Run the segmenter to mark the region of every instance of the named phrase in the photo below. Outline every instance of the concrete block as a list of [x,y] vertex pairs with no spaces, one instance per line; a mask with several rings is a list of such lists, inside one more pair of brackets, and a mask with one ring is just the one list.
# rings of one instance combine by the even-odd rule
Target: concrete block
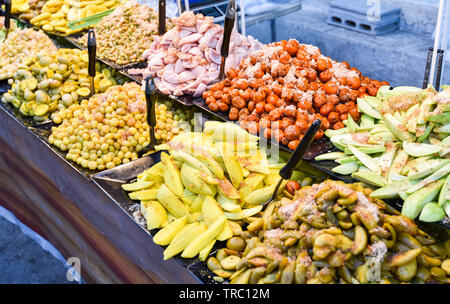
[[372,35],[381,35],[390,32],[396,31],[399,27],[400,14],[401,10],[381,3],[379,13],[374,11],[375,7],[372,7],[366,4],[366,1],[360,0],[357,1],[341,0],[331,2],[328,14],[327,23],[345,28],[351,30]]

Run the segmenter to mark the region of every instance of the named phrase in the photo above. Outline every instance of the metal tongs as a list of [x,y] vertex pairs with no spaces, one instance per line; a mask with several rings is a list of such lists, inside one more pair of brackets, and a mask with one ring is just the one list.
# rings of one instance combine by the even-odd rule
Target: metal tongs
[[150,143],[141,149],[138,153],[138,157],[141,157],[147,153],[155,150],[156,141],[155,132],[154,130],[156,125],[156,115],[155,110],[157,99],[157,90],[156,85],[152,76],[148,76],[146,79],[145,90],[145,94],[147,109],[147,121],[149,128],[149,133]]
[[280,186],[283,180],[287,180],[291,178],[293,172],[297,165],[302,159],[312,142],[315,136],[321,125],[321,119],[316,119],[311,125],[305,135],[300,142],[296,149],[291,156],[287,163],[279,172],[280,178],[273,193],[271,198],[262,205],[266,205],[276,199],[278,192]]
[[[441,80],[444,56],[444,50],[438,48],[437,53],[437,58],[436,71],[434,71],[436,75],[435,79],[434,88],[439,91]],[[423,82],[422,89],[426,89],[428,85],[430,76],[432,61],[432,60],[434,49],[433,47],[430,47],[428,51],[424,78]]]
[[448,25],[449,19],[450,3],[447,1],[440,1],[438,12],[438,18],[436,23],[436,27],[433,47],[430,47],[428,53],[424,79],[423,86],[424,90],[429,84],[434,85],[434,88],[438,91],[440,90],[440,86],[442,79],[442,71],[444,68],[445,62],[444,57],[444,53],[447,49]]
[[90,29],[88,33],[87,44],[89,60],[88,71],[90,78],[90,96],[94,95],[95,93],[95,85],[94,81],[96,73],[96,65],[95,67],[96,59],[96,42],[95,33],[93,29]]
[[12,4],[11,0],[5,0],[5,20],[4,18],[5,34],[4,40],[5,42],[7,38],[10,30],[11,22],[10,23],[11,17],[11,8]]
[[229,54],[229,47],[231,38],[231,34],[233,30],[235,22],[236,12],[236,5],[235,0],[229,0],[225,16],[224,25],[224,33],[223,40],[221,48],[221,62],[219,74],[219,82],[225,78],[225,69],[226,59]]

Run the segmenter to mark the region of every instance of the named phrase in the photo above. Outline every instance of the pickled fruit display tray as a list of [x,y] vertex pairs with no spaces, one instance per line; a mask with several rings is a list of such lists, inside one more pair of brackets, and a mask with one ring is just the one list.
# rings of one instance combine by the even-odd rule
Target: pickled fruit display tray
[[[124,212],[128,214],[131,220],[137,223],[153,238],[156,233],[156,229],[150,230],[146,230],[146,225],[138,214],[139,206],[131,200],[121,186],[128,183],[135,181],[138,174],[144,170],[148,169],[160,161],[160,152],[157,152],[131,163],[120,166],[94,175],[92,179]],[[211,274],[204,264],[197,259],[187,259],[179,257],[175,257],[176,261],[185,267],[203,283],[216,283],[211,278]]]

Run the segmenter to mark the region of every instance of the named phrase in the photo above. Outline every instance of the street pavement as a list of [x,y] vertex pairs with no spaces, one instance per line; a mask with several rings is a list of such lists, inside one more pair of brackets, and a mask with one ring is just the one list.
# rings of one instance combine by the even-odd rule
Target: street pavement
[[[60,254],[52,245],[18,221],[11,213],[0,207],[0,284],[65,284],[78,283],[68,281],[67,276],[68,267]],[[12,219],[16,223],[11,223]],[[59,254],[59,258],[54,256]]]

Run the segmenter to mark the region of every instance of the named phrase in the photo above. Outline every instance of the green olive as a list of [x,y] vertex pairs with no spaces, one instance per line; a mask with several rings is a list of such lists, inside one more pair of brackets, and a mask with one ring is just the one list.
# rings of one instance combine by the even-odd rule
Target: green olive
[[369,283],[368,278],[368,274],[369,268],[367,264],[363,264],[356,269],[355,274],[356,278],[361,284],[365,284]]
[[213,272],[221,269],[221,266],[219,262],[216,258],[212,257],[210,257],[207,261],[207,265],[208,269],[212,271]]
[[432,267],[430,270],[431,276],[439,279],[441,278],[445,278],[446,276],[446,275],[445,271],[441,268],[436,267]]
[[402,265],[397,268],[397,274],[399,279],[404,282],[408,282],[412,280],[416,274],[417,270],[417,261],[418,260],[414,259]]
[[419,241],[418,241],[413,237],[411,235],[404,232],[403,232],[398,235],[398,240],[402,243],[406,245],[412,249],[418,248],[422,248],[422,246]]
[[227,242],[226,247],[229,249],[234,250],[240,252],[244,250],[246,245],[245,241],[242,238],[238,237],[231,237]]
[[416,273],[416,277],[424,282],[426,282],[430,280],[431,276],[430,272],[426,267],[419,265]]
[[227,254],[224,249],[221,249],[217,251],[216,256],[216,257],[219,262],[227,256]]
[[365,230],[362,226],[356,226],[355,229],[355,237],[354,242],[352,246],[352,252],[355,256],[356,255],[360,254],[366,247],[368,242],[368,239],[367,234]]
[[230,283],[233,284],[248,284],[249,281],[251,276],[252,270],[253,269],[248,269],[240,275],[234,278]]
[[450,259],[447,259],[442,262],[441,267],[449,277],[450,275]]
[[235,255],[230,255],[220,260],[220,264],[224,270],[235,270],[241,259],[239,256]]
[[313,183],[313,179],[310,177],[306,177],[302,180],[301,187],[305,187],[311,185]]
[[252,273],[250,277],[250,284],[254,284],[258,283],[260,279],[264,276],[265,272],[265,268],[263,267],[260,267],[253,269]]
[[292,261],[288,263],[288,264],[283,270],[280,279],[280,283],[283,284],[290,284],[292,283],[294,279],[295,263]]
[[429,267],[439,267],[441,264],[441,260],[440,260],[437,258],[428,256],[428,255],[421,253],[418,257],[418,261],[421,265]]

